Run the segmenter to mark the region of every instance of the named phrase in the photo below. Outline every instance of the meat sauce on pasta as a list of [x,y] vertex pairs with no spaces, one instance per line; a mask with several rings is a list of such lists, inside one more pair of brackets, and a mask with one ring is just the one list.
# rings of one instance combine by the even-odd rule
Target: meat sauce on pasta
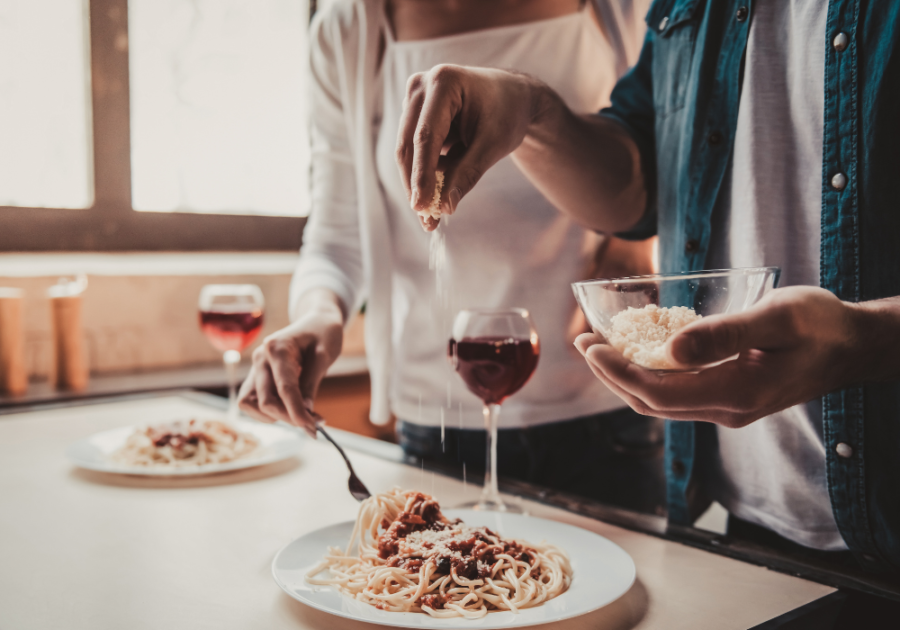
[[[396,489],[391,492],[374,496],[364,501],[347,550],[331,548],[322,563],[306,574],[310,584],[334,585],[347,594],[383,610],[403,612],[424,612],[435,617],[459,616],[477,618],[497,609],[515,611],[542,603],[564,592],[571,583],[572,571],[566,554],[556,546],[505,539],[487,527],[470,527],[460,521],[446,518],[433,498],[423,493]],[[318,576],[327,569],[328,577]]]

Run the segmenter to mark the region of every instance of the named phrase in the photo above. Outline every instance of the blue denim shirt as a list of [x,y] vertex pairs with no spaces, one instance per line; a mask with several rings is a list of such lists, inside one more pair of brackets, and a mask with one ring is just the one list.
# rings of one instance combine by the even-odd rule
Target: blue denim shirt
[[[712,212],[730,164],[736,127],[744,57],[754,0],[655,0],[647,15],[648,31],[638,64],[615,86],[611,107],[601,112],[625,126],[640,147],[643,171],[651,189],[647,213],[630,235],[641,238],[659,233],[661,271],[672,272],[704,269],[709,244]],[[825,72],[820,285],[844,300],[855,302],[900,295],[900,196],[896,193],[900,172],[900,8],[898,0],[829,0],[825,51]],[[861,384],[824,397],[824,434],[828,488],[838,529],[861,564],[872,571],[900,571],[900,383]],[[692,498],[696,435],[703,427],[700,423],[668,421],[666,457],[670,523],[690,525],[700,505]],[[840,457],[835,450],[839,442],[852,446],[852,456]]]

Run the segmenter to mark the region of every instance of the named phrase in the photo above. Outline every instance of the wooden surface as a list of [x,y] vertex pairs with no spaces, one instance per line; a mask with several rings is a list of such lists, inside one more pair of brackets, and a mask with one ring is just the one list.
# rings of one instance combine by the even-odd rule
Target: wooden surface
[[22,316],[22,293],[18,289],[0,287],[0,393],[9,393],[15,395],[22,395],[27,388],[27,373],[24,356],[24,344]]
[[[173,480],[107,475],[73,468],[64,458],[66,445],[101,430],[195,413],[218,413],[199,401],[171,395],[0,416],[0,628],[17,630],[54,628],[79,629],[302,629],[373,630],[375,626],[335,618],[302,605],[281,592],[269,574],[273,555],[293,538],[326,525],[355,518],[357,505],[346,491],[346,468],[330,444],[307,440],[299,459],[259,468],[202,478]],[[553,630],[652,629],[746,629],[834,591],[828,587],[541,505],[529,503],[532,514],[574,524],[608,537],[628,552],[636,562],[638,581],[622,599],[590,615],[553,625]],[[396,446],[341,433],[351,448],[354,440],[385,453],[387,458],[350,450],[358,474],[374,492],[396,486],[432,491],[447,506],[475,497],[478,488],[389,460],[396,455]]]
[[50,383],[55,389],[77,391],[85,391],[88,383],[88,366],[85,351],[82,311],[82,303],[83,299],[80,294],[50,298],[51,325],[53,344],[53,366],[50,376]]
[[328,420],[329,425],[348,431],[369,437],[394,442],[396,441],[395,426],[393,418],[389,424],[382,426],[375,425],[369,420],[370,400],[370,376],[366,373],[325,379],[320,386],[315,405],[316,411]]

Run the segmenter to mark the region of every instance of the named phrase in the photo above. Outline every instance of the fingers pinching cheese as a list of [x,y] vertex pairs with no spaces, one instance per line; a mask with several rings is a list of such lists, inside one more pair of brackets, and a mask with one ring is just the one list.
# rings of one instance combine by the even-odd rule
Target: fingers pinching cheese
[[441,198],[444,182],[444,173],[441,171],[435,171],[436,180],[434,196],[430,205],[427,210],[418,210],[417,213],[425,224],[437,224],[441,216]]

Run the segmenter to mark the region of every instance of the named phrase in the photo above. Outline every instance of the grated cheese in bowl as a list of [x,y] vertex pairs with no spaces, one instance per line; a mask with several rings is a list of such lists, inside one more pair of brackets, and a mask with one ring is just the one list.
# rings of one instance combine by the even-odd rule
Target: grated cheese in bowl
[[[593,331],[603,336],[606,341],[633,363],[656,371],[698,371],[675,364],[667,358],[665,345],[671,336],[684,327],[704,317],[742,313],[750,308],[776,286],[780,271],[778,267],[757,267],[683,272],[580,281],[572,284],[576,299]],[[667,305],[679,305],[666,308],[658,305],[659,301]]]
[[665,351],[665,342],[679,330],[702,317],[689,307],[659,307],[653,303],[642,308],[629,307],[612,317],[607,341],[628,359],[636,364],[649,369],[672,369],[678,367],[667,358]]

